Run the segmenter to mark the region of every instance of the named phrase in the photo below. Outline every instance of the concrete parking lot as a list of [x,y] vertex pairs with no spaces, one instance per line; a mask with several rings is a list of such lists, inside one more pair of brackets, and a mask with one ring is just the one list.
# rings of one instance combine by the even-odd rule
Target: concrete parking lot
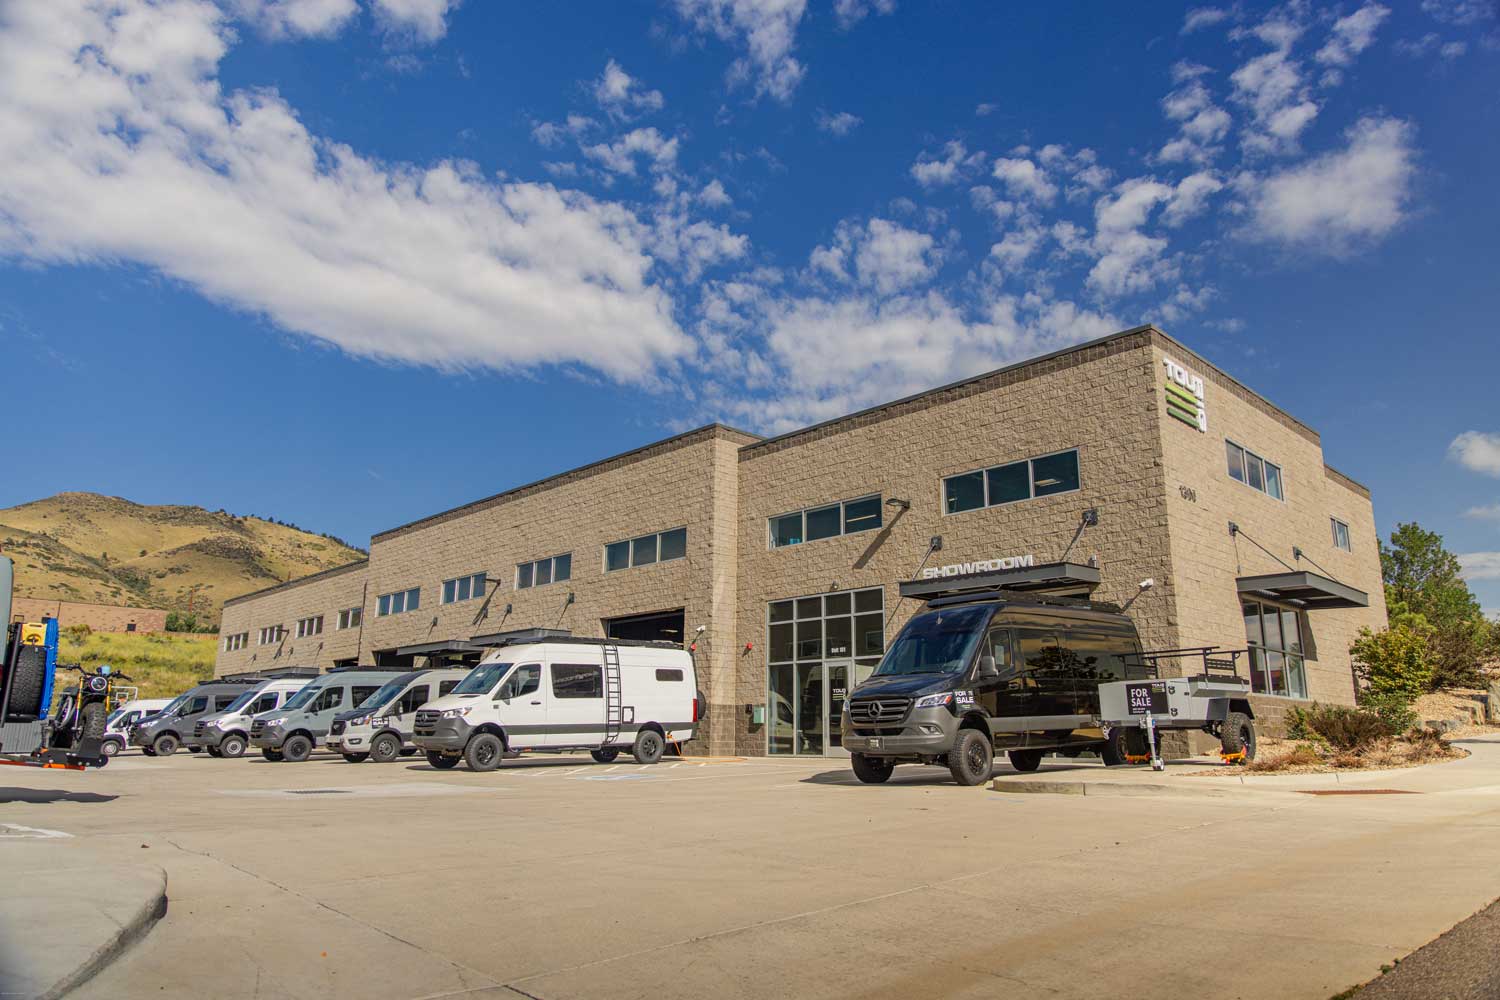
[[[66,836],[0,840],[0,870],[38,869],[82,857],[127,864],[148,860],[168,871],[169,912],[145,937],[75,993],[77,997],[586,998],[1025,996],[1100,997],[1325,998],[1377,972],[1500,896],[1500,744],[1445,767],[1464,779],[1421,794],[1331,796],[1246,794],[1242,797],[1010,795],[953,785],[939,768],[901,768],[889,786],[860,786],[839,761],[667,761],[653,767],[595,764],[585,756],[510,761],[493,774],[433,770],[417,757],[386,766],[321,757],[300,765],[179,755],[155,760],[129,755],[86,775],[11,769],[0,777],[0,808],[6,821]],[[48,928],[23,945],[45,948]]]

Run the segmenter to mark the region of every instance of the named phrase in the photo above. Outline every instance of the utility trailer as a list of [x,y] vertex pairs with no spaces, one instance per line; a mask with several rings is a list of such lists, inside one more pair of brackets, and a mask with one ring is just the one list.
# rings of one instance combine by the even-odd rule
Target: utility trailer
[[[1240,656],[1250,657],[1251,649],[1225,650],[1219,647],[1194,647],[1137,653],[1139,679],[1100,684],[1100,721],[1129,763],[1149,762],[1155,771],[1165,768],[1160,755],[1160,732],[1168,730],[1201,730],[1221,740],[1221,757],[1228,763],[1245,763],[1255,757],[1256,739],[1253,710],[1249,701],[1250,681],[1239,673]],[[1198,673],[1162,677],[1162,664],[1171,662],[1191,668],[1202,667]]]

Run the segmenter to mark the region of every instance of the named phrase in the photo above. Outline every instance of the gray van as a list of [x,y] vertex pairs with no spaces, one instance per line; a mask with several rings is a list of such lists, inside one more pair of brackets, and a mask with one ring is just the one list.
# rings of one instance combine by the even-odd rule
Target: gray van
[[355,667],[336,669],[312,680],[281,707],[254,717],[250,729],[250,745],[259,749],[266,760],[298,762],[307,760],[314,748],[324,742],[337,715],[365,701],[388,682],[403,675],[404,671]]
[[418,752],[412,740],[417,710],[426,703],[448,695],[470,672],[470,667],[424,669],[400,675],[388,682],[369,698],[334,719],[326,744],[328,749],[341,753],[348,762],[357,763],[369,759],[379,763],[388,763],[403,755]]
[[193,732],[197,722],[202,717],[224,711],[256,682],[246,680],[232,681],[210,681],[193,688],[179,696],[157,714],[144,719],[130,731],[130,744],[141,748],[146,756],[165,756],[173,754]]

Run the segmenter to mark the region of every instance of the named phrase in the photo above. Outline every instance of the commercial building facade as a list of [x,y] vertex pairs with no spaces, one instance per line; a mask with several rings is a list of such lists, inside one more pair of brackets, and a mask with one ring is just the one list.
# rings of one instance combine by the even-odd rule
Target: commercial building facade
[[62,627],[85,625],[94,631],[151,633],[165,631],[168,612],[164,610],[129,606],[121,606],[53,599],[25,598],[14,598],[11,616],[12,621],[38,621],[44,618],[55,618]]
[[368,560],[227,602],[224,609],[219,674],[287,665],[404,664],[473,659],[496,637],[538,629],[684,642],[692,647],[709,712],[693,751],[706,753],[837,754],[837,714],[847,692],[873,669],[889,640],[922,603],[900,593],[902,583],[929,576],[955,581],[976,573],[1018,587],[1126,604],[1148,650],[1207,645],[1239,650],[1255,677],[1257,711],[1271,719],[1302,699],[1350,703],[1355,691],[1347,645],[1360,627],[1385,623],[1373,510],[1368,490],[1325,465],[1317,434],[1158,330],[1142,327],[769,440],[716,424],[382,533],[372,538]]

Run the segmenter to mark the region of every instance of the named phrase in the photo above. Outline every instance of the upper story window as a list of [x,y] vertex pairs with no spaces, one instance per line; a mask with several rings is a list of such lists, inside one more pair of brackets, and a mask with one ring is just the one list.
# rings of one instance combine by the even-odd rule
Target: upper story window
[[487,580],[485,572],[443,581],[441,603],[448,604],[484,597],[487,585]]
[[296,638],[303,638],[318,635],[323,632],[324,616],[318,615],[299,619],[296,624]]
[[948,477],[943,480],[945,513],[953,513],[1006,504],[1080,490],[1079,454],[1077,448],[1065,451]]
[[776,548],[882,527],[882,498],[878,494],[853,500],[838,502],[819,507],[773,517],[769,521],[769,537],[771,547]]
[[1337,518],[1331,518],[1332,535],[1334,547],[1345,551],[1353,551],[1350,539],[1349,526]]
[[420,588],[413,588],[406,590],[380,595],[377,604],[377,616],[382,617],[417,610],[420,606]]
[[1281,467],[1226,439],[1228,470],[1230,477],[1278,500],[1284,500],[1282,473]]
[[684,558],[686,554],[686,527],[608,544],[605,548],[605,571],[609,572]]
[[244,648],[248,643],[248,632],[242,632],[224,636],[223,647],[224,651],[236,651]]
[[362,623],[362,607],[355,607],[339,611],[337,622],[337,630],[360,627]]
[[285,631],[283,627],[279,625],[260,628],[258,638],[258,645],[267,645],[279,643],[285,635]]
[[525,589],[569,580],[571,576],[571,553],[524,563],[517,566],[516,589]]

